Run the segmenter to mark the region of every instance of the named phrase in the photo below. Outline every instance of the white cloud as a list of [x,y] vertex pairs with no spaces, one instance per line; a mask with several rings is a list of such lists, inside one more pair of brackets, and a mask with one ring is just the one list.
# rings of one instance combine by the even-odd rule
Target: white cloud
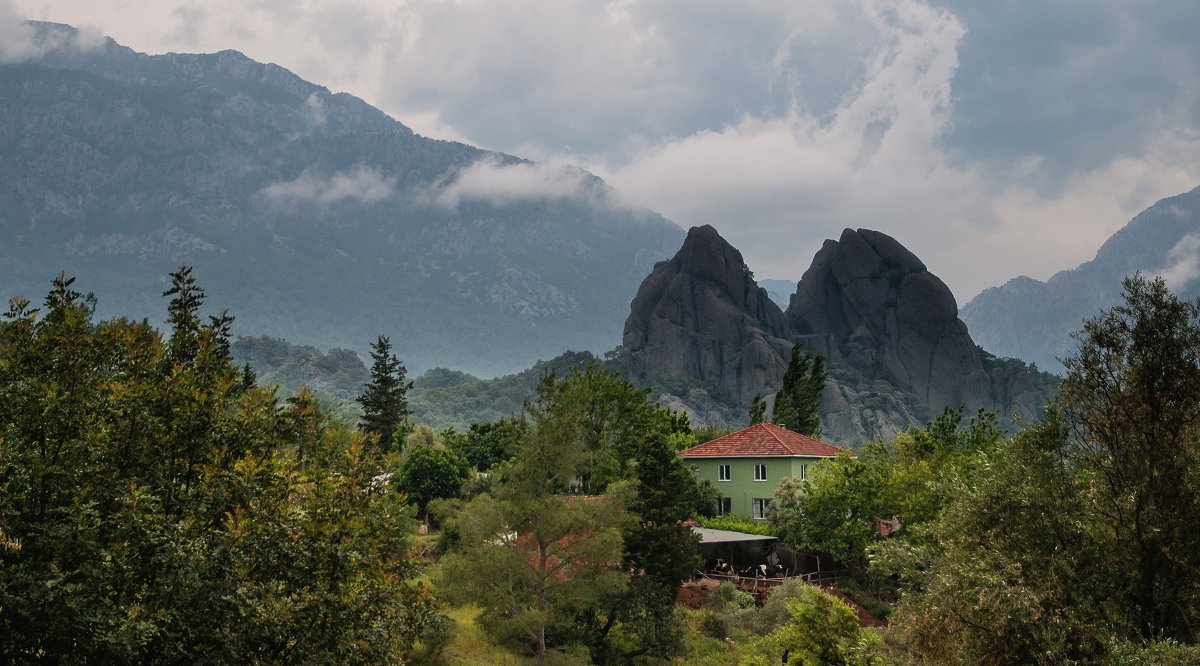
[[47,53],[56,50],[68,50],[87,51],[102,46],[105,38],[99,30],[89,25],[79,26],[73,31],[65,31],[53,30],[40,33],[28,24],[9,0],[0,0],[0,64],[8,64],[32,61],[40,58]]
[[1169,251],[1167,259],[1169,263],[1167,267],[1152,272],[1162,278],[1173,291],[1179,292],[1200,275],[1200,233],[1193,233],[1185,236]]
[[395,195],[395,179],[384,178],[378,171],[360,165],[351,171],[338,173],[328,178],[319,178],[307,170],[295,180],[270,184],[261,191],[270,200],[278,203],[289,204],[304,202],[313,202],[323,204],[331,204],[344,199],[352,199],[369,203],[382,201]]
[[[1200,2],[1140,3],[1136,13],[1120,0],[1094,0],[1083,13],[1077,0],[1049,0],[1039,3],[985,3],[963,0],[511,0],[205,0],[0,0],[0,20],[15,7],[29,18],[98,25],[124,44],[146,51],[239,49],[254,59],[278,63],[309,80],[365,98],[420,132],[556,163],[576,163],[609,179],[624,196],[684,224],[711,223],[740,248],[759,276],[795,279],[824,239],[837,236],[843,227],[875,228],[894,236],[911,249],[963,299],[1021,273],[1040,278],[1090,259],[1105,238],[1156,199],[1192,189],[1200,179],[1200,41],[1194,37]],[[571,187],[570,178],[525,167],[511,171],[485,165],[440,192],[447,206],[470,197],[504,198],[498,187],[513,187],[514,196],[559,196]],[[332,192],[310,176],[292,187],[297,191]],[[0,32],[0,51],[23,43]]]
[[837,238],[842,228],[873,228],[895,236],[950,285],[961,304],[981,290],[1023,273],[1041,278],[1091,259],[1104,240],[1143,208],[1159,198],[1192,189],[1200,178],[1200,139],[1189,133],[1161,135],[1139,155],[1118,157],[1066,177],[1062,187],[1049,192],[1026,184],[1044,167],[1036,154],[1017,167],[1009,178],[999,177],[983,157],[970,159],[947,151],[943,140],[953,129],[954,82],[959,46],[968,33],[955,16],[914,0],[896,3],[861,2],[864,40],[874,46],[858,84],[827,114],[795,108],[778,116],[745,115],[735,123],[661,143],[624,164],[590,166],[636,203],[653,208],[685,226],[711,224],[741,250],[758,276],[798,279],[825,238]]
[[493,156],[478,161],[456,172],[429,192],[428,199],[439,205],[453,209],[465,200],[481,200],[496,204],[505,204],[528,199],[553,199],[587,197],[597,201],[606,195],[591,176],[578,168],[525,162],[504,164]]

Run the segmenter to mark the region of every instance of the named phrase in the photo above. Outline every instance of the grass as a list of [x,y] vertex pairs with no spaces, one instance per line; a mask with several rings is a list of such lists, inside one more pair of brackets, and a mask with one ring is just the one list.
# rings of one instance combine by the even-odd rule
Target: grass
[[446,608],[446,614],[456,621],[456,629],[454,637],[443,653],[444,663],[453,666],[477,665],[520,666],[537,663],[534,659],[521,656],[494,644],[475,621],[482,609],[475,605],[457,607],[453,606]]

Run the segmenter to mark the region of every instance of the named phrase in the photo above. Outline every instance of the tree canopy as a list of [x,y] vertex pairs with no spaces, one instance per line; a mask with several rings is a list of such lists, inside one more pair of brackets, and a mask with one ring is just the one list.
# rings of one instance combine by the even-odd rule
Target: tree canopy
[[113,663],[172,662],[294,662],[378,663],[404,660],[438,613],[428,589],[413,583],[414,567],[407,555],[408,508],[376,480],[388,471],[385,461],[364,449],[362,437],[326,423],[311,403],[278,404],[271,391],[245,385],[241,370],[229,361],[228,315],[201,318],[204,294],[186,267],[173,275],[167,337],[143,322],[93,320],[93,301],[73,289],[73,279],[59,276],[40,310],[15,297],[0,324],[0,654],[16,662]]
[[804,350],[802,345],[797,343],[793,348],[780,388],[775,398],[771,422],[797,432],[816,438],[820,438],[820,398],[827,376],[824,366],[824,357],[820,355],[814,356]]

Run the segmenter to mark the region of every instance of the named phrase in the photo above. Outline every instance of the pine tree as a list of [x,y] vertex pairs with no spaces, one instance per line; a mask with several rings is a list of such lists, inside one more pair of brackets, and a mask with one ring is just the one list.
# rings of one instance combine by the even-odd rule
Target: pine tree
[[749,419],[749,425],[755,425],[764,421],[767,404],[763,399],[761,393],[756,393],[753,399],[748,413]]
[[364,409],[363,421],[358,425],[363,431],[379,435],[380,446],[386,449],[391,446],[394,433],[409,416],[407,393],[412,387],[412,382],[406,382],[406,369],[391,351],[390,339],[385,336],[379,336],[376,342],[372,344],[372,357],[371,380],[364,386],[364,391],[357,399]]
[[782,380],[782,385],[775,399],[772,422],[785,427],[793,431],[813,437],[820,437],[820,420],[819,415],[820,397],[827,375],[824,366],[824,357],[820,355],[812,355],[804,351],[802,345],[796,344],[793,348],[791,358]]

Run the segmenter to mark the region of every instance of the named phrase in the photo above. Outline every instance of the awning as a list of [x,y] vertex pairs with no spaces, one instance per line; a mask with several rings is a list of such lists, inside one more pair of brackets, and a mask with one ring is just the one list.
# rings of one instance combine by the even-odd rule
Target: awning
[[776,541],[777,537],[708,528],[694,526],[692,528],[701,538],[701,544],[731,543],[765,541]]

